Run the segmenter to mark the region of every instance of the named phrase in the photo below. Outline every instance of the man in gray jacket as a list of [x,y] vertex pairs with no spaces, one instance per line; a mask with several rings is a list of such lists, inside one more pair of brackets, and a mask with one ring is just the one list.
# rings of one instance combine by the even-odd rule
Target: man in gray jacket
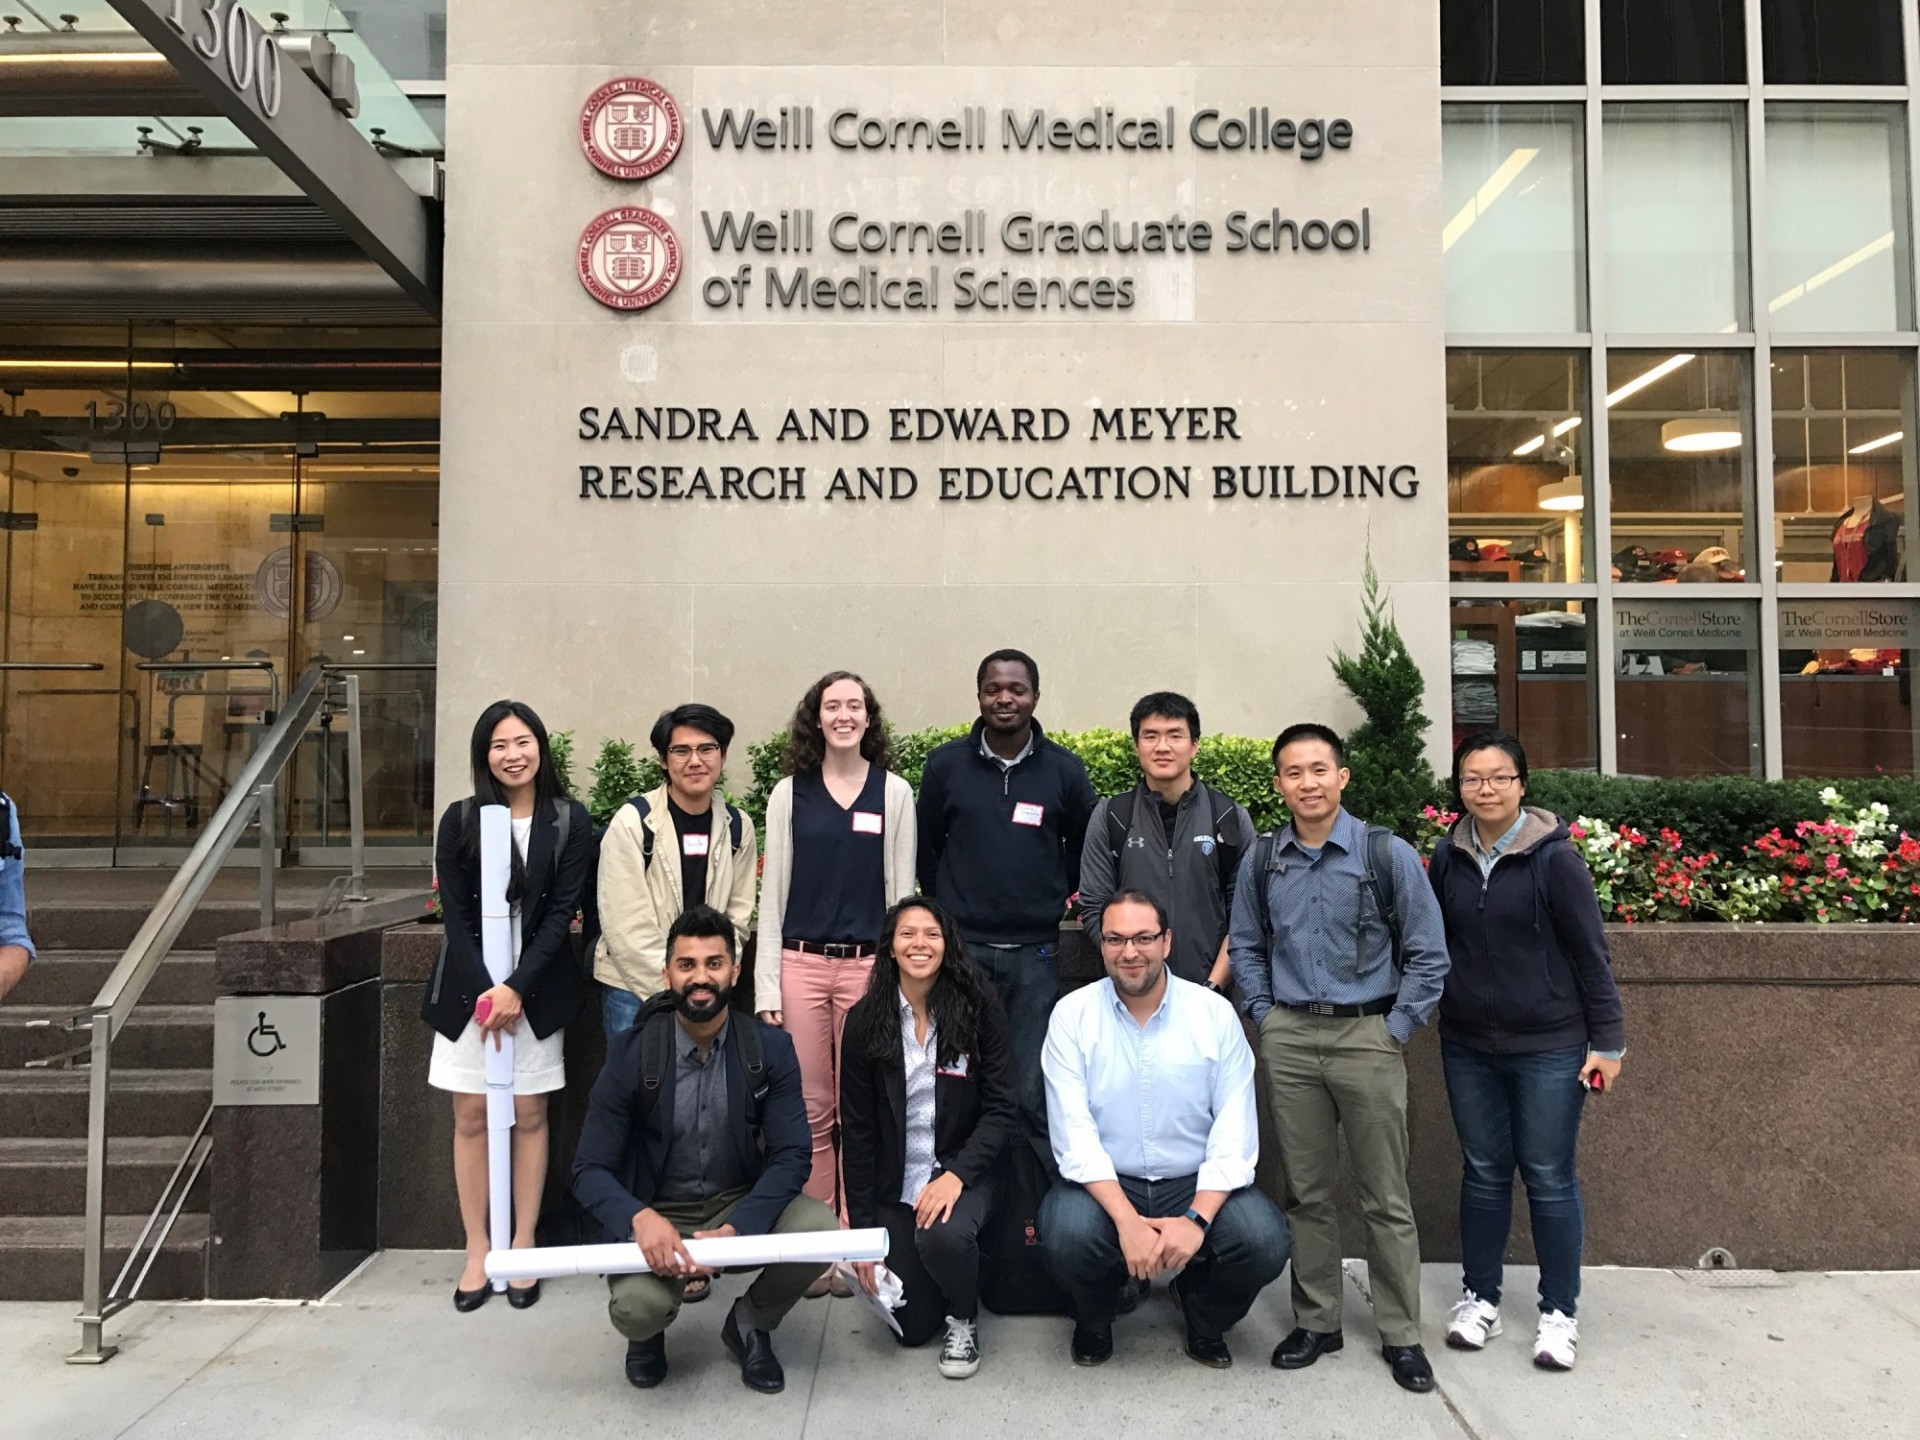
[[1196,780],[1192,769],[1201,734],[1199,714],[1190,698],[1171,692],[1154,692],[1136,702],[1129,720],[1144,779],[1130,792],[1100,802],[1093,811],[1082,850],[1079,889],[1083,925],[1089,937],[1100,934],[1101,913],[1111,895],[1131,888],[1155,897],[1168,912],[1174,944],[1166,964],[1175,975],[1225,994],[1231,973],[1226,940],[1239,862],[1257,836],[1245,807]]

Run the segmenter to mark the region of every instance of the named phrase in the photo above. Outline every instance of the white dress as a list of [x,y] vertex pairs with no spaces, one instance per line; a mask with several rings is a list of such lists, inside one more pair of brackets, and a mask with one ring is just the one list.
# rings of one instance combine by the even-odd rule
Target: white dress
[[[452,1041],[435,1031],[428,1078],[430,1086],[455,1093],[485,1094],[485,1041],[477,1025],[470,1020],[458,1039]],[[536,1039],[524,1017],[512,1034],[515,1066],[514,1094],[529,1095],[548,1093],[564,1088],[564,1027],[544,1039]],[[533,816],[511,819],[514,843],[524,862],[530,838]],[[520,905],[516,902],[512,910],[512,952],[517,964],[522,945]]]

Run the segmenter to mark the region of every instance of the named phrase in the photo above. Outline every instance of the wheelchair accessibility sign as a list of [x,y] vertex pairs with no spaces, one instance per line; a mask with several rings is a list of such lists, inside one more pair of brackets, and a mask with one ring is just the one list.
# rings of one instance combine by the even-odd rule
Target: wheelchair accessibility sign
[[319,1104],[320,1014],[321,996],[224,996],[216,998],[213,1084],[215,1104],[248,1106]]

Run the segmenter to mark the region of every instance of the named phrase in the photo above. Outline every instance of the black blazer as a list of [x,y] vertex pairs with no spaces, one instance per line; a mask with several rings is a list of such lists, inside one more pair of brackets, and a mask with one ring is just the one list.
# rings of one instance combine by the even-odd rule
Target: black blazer
[[[564,853],[554,856],[559,827],[557,814],[550,806],[534,817],[524,866],[530,893],[521,897],[522,945],[520,961],[506,982],[522,996],[525,1019],[535,1037],[545,1039],[573,1019],[585,999],[585,985],[569,934],[589,871],[593,826],[585,806],[567,799],[572,817]],[[434,855],[446,932],[441,954],[428,984],[421,1017],[439,1033],[456,1040],[472,1017],[477,1000],[491,985],[481,951],[477,861],[463,860],[458,841],[466,801],[452,803],[441,817]]]
[[[865,1228],[879,1225],[882,1203],[898,1203],[904,1175],[905,1133],[904,1054],[899,1035],[898,995],[865,997],[848,1016],[841,1045],[840,1130],[848,1215],[852,1226]],[[977,1037],[960,1076],[944,1066],[936,1070],[934,1116],[935,1172],[952,1171],[966,1187],[975,1185],[991,1170],[1012,1134],[1017,1113],[1012,1091],[1007,1020],[996,994],[988,987],[977,1023]],[[870,1060],[870,1042],[875,1026],[883,1026],[892,1039],[887,1061]]]
[[[727,1219],[741,1235],[768,1234],[801,1190],[812,1168],[812,1145],[796,1052],[787,1034],[737,1010],[731,1014],[722,1043],[727,1073],[728,1113],[735,1144],[753,1176],[752,1186]],[[631,1241],[633,1215],[652,1204],[655,1187],[666,1166],[674,1121],[678,1063],[671,1050],[652,1112],[643,1130],[635,1125],[643,1076],[643,1022],[611,1040],[605,1065],[593,1088],[572,1171],[574,1197],[619,1241]],[[743,1024],[758,1027],[764,1064],[759,1087],[750,1094],[736,1039]]]

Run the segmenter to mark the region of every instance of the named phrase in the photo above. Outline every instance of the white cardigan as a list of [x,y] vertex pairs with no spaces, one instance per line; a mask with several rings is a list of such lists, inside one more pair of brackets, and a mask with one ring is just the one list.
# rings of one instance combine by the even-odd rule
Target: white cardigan
[[[780,779],[768,799],[765,828],[765,860],[761,884],[755,959],[755,1012],[782,1010],[780,983],[784,914],[791,882],[793,846],[792,827],[792,777]],[[884,777],[884,896],[888,906],[914,892],[917,836],[914,795],[910,786],[900,775],[889,772]]]

